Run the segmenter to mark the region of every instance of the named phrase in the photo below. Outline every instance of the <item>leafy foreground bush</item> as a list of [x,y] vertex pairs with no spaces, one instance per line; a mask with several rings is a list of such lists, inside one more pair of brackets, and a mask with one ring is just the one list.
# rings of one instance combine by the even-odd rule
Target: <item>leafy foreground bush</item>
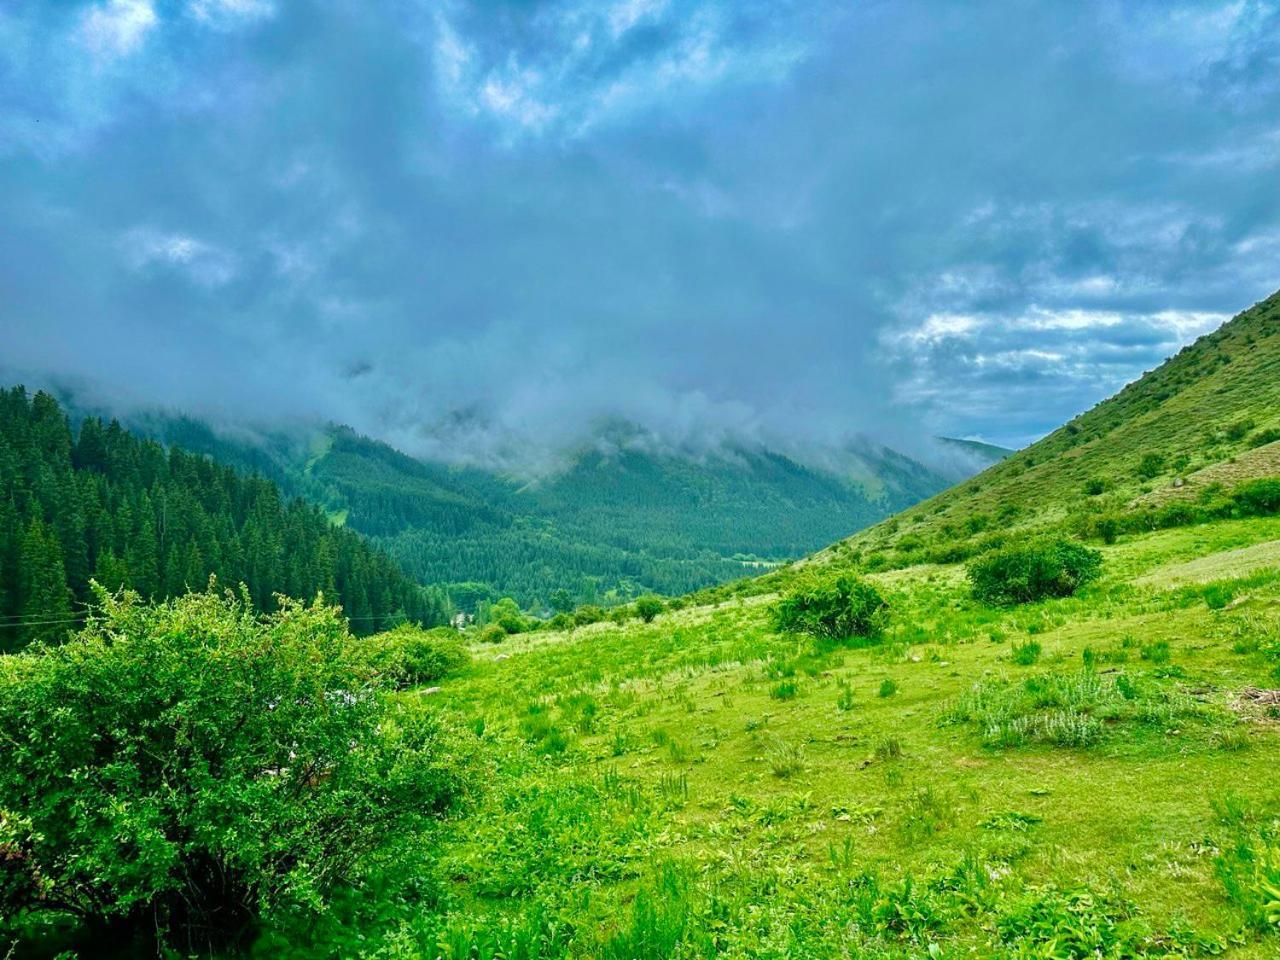
[[968,563],[967,572],[975,599],[994,605],[1010,605],[1072,595],[1082,586],[1097,578],[1101,569],[1102,556],[1100,552],[1065,539],[1047,539],[1019,546],[1010,546],[981,556]]
[[191,948],[209,949],[237,940],[266,911],[321,911],[334,890],[376,865],[384,845],[444,811],[464,788],[463,765],[445,732],[422,710],[410,717],[382,694],[388,681],[362,663],[355,643],[335,609],[283,601],[279,612],[263,618],[229,595],[194,594],[156,606],[98,591],[103,612],[67,644],[0,658],[0,729],[7,734],[0,783],[0,918],[60,911],[91,925],[155,931]]
[[784,632],[806,633],[823,639],[842,640],[854,637],[867,638],[878,635],[883,626],[887,604],[874,586],[856,577],[845,576],[832,580],[812,582],[780,600],[772,609],[775,627]]
[[457,631],[449,626],[427,630],[411,625],[404,625],[357,642],[357,646],[367,663],[400,688],[431,683],[464,666],[471,659]]

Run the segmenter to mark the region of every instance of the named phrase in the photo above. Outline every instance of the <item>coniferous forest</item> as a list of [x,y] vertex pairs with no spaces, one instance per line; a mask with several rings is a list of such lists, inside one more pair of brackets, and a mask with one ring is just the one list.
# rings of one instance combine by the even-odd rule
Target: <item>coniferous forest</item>
[[58,638],[77,625],[93,579],[111,591],[126,586],[149,598],[160,599],[204,587],[211,574],[229,588],[243,583],[257,609],[273,610],[277,596],[314,597],[318,592],[341,604],[354,633],[369,634],[406,620],[436,625],[446,618],[444,595],[415,584],[386,556],[353,532],[334,526],[318,507],[284,497],[274,483],[257,475],[245,475],[184,450],[135,437],[116,423],[88,417],[75,429],[53,396],[17,388],[0,391],[0,650],[14,650],[33,640]]

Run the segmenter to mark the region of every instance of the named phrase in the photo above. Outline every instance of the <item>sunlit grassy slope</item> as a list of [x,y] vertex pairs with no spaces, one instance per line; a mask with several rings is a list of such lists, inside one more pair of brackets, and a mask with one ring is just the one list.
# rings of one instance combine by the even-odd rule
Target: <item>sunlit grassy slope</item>
[[[1227,522],[1158,533],[1104,548],[1106,575],[1080,597],[997,611],[970,601],[959,566],[929,566],[872,575],[892,602],[893,622],[883,643],[863,649],[825,648],[771,630],[766,594],[661,615],[652,625],[596,625],[565,634],[533,634],[477,650],[478,661],[437,696],[500,755],[490,792],[456,825],[442,866],[458,930],[514,923],[517,941],[550,923],[565,939],[546,956],[921,957],[1085,957],[1088,944],[1116,947],[1096,956],[1277,956],[1280,937],[1249,924],[1248,905],[1221,880],[1237,845],[1263,850],[1280,814],[1280,709],[1250,691],[1280,687],[1280,577],[1275,570],[1280,519]],[[1078,952],[1051,943],[1081,928]]]
[[1136,535],[1103,547],[1103,577],[1075,597],[1000,610],[971,599],[961,564],[910,564],[868,573],[865,560],[911,531],[923,537],[981,537],[964,519],[1017,507],[1006,525],[1045,526],[1066,517],[1090,477],[1101,477],[1121,504],[1170,486],[1172,473],[1145,482],[1132,476],[1143,453],[1186,454],[1186,486],[1208,465],[1245,462],[1250,438],[1280,418],[1280,300],[1271,299],[1035,447],[803,568],[804,574],[860,569],[890,601],[891,623],[878,643],[827,647],[773,630],[768,608],[798,574],[794,569],[707,593],[647,624],[597,624],[565,633],[533,633],[475,649],[475,662],[430,699],[478,734],[494,758],[488,787],[445,837],[435,909],[448,915],[444,933],[411,907],[397,934],[446,956],[1015,958],[1280,957],[1280,518],[1227,519]]
[[[820,556],[826,560],[843,553],[912,552],[1000,531],[1030,530],[1061,521],[1076,513],[1119,508],[1139,498],[1194,497],[1213,481],[1229,484],[1248,477],[1277,474],[1280,462],[1280,341],[1280,294],[1275,294],[1183,350],[1170,360],[1035,444],[990,467],[986,471],[855,536]],[[1151,457],[1148,470],[1143,471],[1143,457]]]

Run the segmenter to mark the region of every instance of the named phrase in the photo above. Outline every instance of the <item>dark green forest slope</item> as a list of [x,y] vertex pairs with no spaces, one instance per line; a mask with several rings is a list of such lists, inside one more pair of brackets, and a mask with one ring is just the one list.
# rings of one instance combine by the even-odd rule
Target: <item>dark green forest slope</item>
[[[484,470],[421,461],[342,426],[306,434],[278,432],[245,440],[192,419],[154,416],[137,420],[139,428],[158,438],[267,474],[289,491],[323,505],[333,518],[372,538],[419,582],[444,585],[457,606],[470,610],[477,601],[510,594],[527,607],[546,607],[553,595],[567,593],[574,602],[611,602],[651,591],[675,595],[733,579],[810,552],[942,490],[962,476],[930,467],[871,443],[847,453],[844,470],[821,470],[768,450],[738,448],[698,456],[666,450],[631,425],[611,424],[565,461],[561,470],[533,481]],[[992,450],[965,449],[976,468],[1003,454]]]
[[337,527],[317,507],[286,498],[269,478],[242,474],[205,457],[134,436],[117,424],[87,417],[75,432],[54,397],[42,392],[31,396],[21,387],[0,391],[0,650],[12,649],[30,640],[64,634],[88,598],[90,577],[113,589],[125,584],[148,597],[167,597],[203,586],[211,573],[228,585],[246,583],[256,607],[272,610],[276,593],[308,598],[320,591],[341,603],[356,632],[371,633],[404,618],[437,624],[446,615],[441,597],[408,579],[386,555],[370,546],[355,532]]

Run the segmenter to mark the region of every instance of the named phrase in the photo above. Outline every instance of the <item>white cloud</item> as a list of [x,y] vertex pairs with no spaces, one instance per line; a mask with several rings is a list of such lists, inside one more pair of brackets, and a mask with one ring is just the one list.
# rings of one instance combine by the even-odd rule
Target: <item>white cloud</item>
[[611,34],[616,39],[643,21],[659,17],[665,10],[668,5],[667,0],[622,0],[609,10],[607,17]]
[[158,24],[158,18],[150,0],[108,0],[89,9],[84,15],[80,24],[80,36],[85,45],[101,60],[114,60],[129,56],[140,48],[148,35]]
[[237,270],[236,260],[232,255],[216,246],[189,234],[159,231],[149,227],[141,227],[130,231],[122,238],[121,245],[130,264],[137,271],[158,265],[176,269],[198,285],[211,287],[224,285],[234,278]]
[[273,16],[276,11],[274,0],[191,0],[189,7],[192,16],[200,22],[217,27],[230,27],[246,21],[260,20]]
[[[485,29],[474,22],[484,16],[457,4],[441,3],[434,12],[433,60],[437,83],[446,104],[464,116],[495,120],[509,137],[556,134],[572,139],[632,114],[660,105],[668,109],[726,84],[775,82],[785,77],[807,54],[809,45],[789,36],[781,23],[750,36],[739,31],[727,11],[712,2],[678,13],[668,0],[621,0],[610,5],[587,2],[553,5],[508,28],[500,42],[485,43]],[[648,25],[661,26],[662,44],[654,49],[629,47],[634,33]]]
[[880,340],[890,362],[899,363],[902,374],[894,390],[898,401],[932,409],[940,421],[974,418],[987,420],[992,434],[1019,446],[1036,438],[1035,427],[1059,420],[1110,394],[1177,351],[1183,345],[1229,320],[1227,313],[1190,310],[1132,311],[1077,307],[1049,308],[1034,305],[1015,311],[933,313],[919,323],[889,331]]
[[947,338],[967,337],[982,326],[984,321],[974,316],[949,313],[932,314],[920,325],[892,335],[893,339],[914,345],[935,344]]
[[555,118],[557,111],[555,107],[540,100],[537,94],[542,79],[537,72],[512,68],[502,74],[492,73],[485,81],[479,91],[480,101],[491,114],[511,120],[521,127],[537,133]]

